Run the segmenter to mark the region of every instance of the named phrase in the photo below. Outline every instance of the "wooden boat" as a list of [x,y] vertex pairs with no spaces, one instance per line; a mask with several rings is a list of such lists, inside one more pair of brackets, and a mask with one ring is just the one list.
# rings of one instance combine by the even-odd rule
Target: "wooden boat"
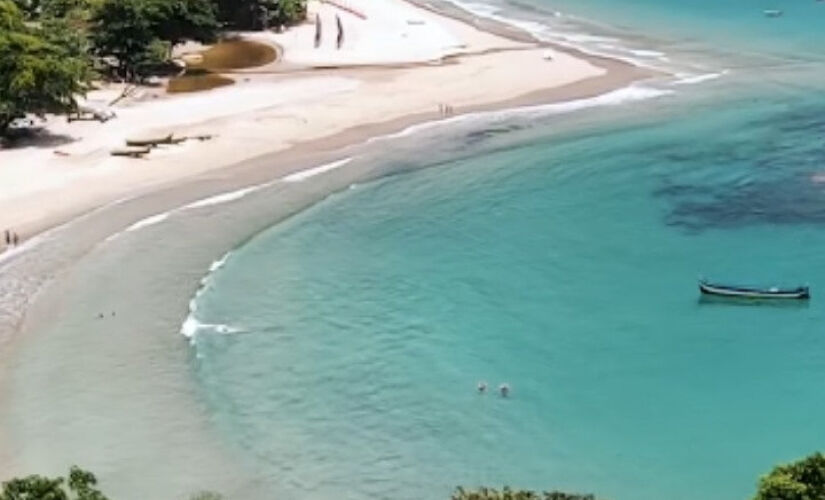
[[704,280],[699,280],[699,287],[702,294],[726,297],[761,299],[798,299],[805,300],[810,298],[809,287],[803,286],[792,288],[780,288],[776,287],[764,288],[743,287],[714,284]]
[[173,134],[169,134],[157,137],[135,138],[128,138],[126,141],[126,145],[130,147],[155,147],[162,144],[173,144]]
[[152,148],[146,147],[140,147],[131,146],[123,148],[119,148],[111,150],[110,153],[113,156],[119,156],[137,158],[141,158],[150,152]]

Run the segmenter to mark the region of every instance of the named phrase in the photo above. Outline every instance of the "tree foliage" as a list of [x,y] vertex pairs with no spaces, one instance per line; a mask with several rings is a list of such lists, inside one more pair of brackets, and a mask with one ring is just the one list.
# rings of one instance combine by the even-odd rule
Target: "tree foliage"
[[103,0],[91,18],[93,47],[96,54],[113,62],[119,76],[128,80],[138,80],[152,68],[167,60],[174,45],[190,39],[206,43],[215,40],[218,28],[214,7],[210,0]]
[[776,466],[771,472],[760,479],[754,500],[818,500],[825,499],[825,457],[820,453],[816,453],[793,463]]
[[307,11],[306,0],[279,0],[274,8],[271,12],[270,25],[285,25],[287,26],[302,22],[306,17]]
[[92,18],[92,40],[95,53],[99,56],[110,59],[115,65],[119,76],[131,80],[136,78],[147,57],[150,46],[155,39],[147,10],[147,3],[143,0],[105,0],[96,11]]
[[450,500],[595,500],[593,495],[570,494],[556,491],[539,492],[526,490],[515,490],[505,487],[501,490],[483,487],[476,490],[466,490],[463,488],[458,488],[452,496]]
[[186,40],[194,40],[204,43],[214,42],[219,27],[216,17],[216,6],[209,0],[147,0],[149,17],[153,33],[156,38],[169,43],[173,46]]
[[24,23],[22,14],[15,4],[8,0],[0,0],[0,135],[4,134],[13,120],[29,113],[37,114],[66,112],[76,107],[75,96],[87,90],[91,75],[90,61],[79,44],[63,43],[69,36],[70,30],[64,26],[31,27]]
[[306,16],[306,0],[216,0],[218,15],[221,22],[237,29],[265,29],[276,26],[284,25],[288,26],[302,22]]
[[97,488],[97,478],[91,473],[74,466],[70,470],[68,478],[52,478],[36,475],[13,479],[4,483],[0,495],[0,500],[109,500]]

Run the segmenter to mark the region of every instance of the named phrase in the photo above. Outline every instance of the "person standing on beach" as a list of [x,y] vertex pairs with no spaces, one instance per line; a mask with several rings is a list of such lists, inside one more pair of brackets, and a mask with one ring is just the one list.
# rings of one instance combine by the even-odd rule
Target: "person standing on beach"
[[5,230],[5,242],[8,247],[11,243],[11,234],[9,230]]
[[13,241],[13,246],[17,246],[19,242],[19,237],[17,233],[15,232],[12,237]]

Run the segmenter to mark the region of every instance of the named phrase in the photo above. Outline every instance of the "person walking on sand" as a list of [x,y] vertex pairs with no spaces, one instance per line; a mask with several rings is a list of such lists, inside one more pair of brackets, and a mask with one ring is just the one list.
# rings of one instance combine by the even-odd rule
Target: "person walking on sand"
[[9,230],[5,230],[5,242],[8,247],[11,243],[11,234]]
[[15,233],[17,232],[13,233],[13,246],[18,246],[19,242],[19,237],[17,233]]

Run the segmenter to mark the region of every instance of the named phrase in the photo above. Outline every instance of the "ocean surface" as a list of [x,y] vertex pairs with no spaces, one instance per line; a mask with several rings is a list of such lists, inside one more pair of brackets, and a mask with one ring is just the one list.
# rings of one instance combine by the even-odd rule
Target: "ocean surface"
[[[636,86],[653,92],[623,111],[591,109],[568,115],[513,116],[450,135],[448,151],[435,160],[414,154],[393,160],[412,169],[341,193],[263,232],[219,261],[195,300],[187,331],[192,336],[192,372],[218,431],[250,458],[250,466],[271,479],[280,498],[445,499],[456,485],[502,485],[587,492],[615,500],[731,500],[751,497],[758,477],[777,464],[825,446],[820,416],[824,413],[825,316],[825,120],[825,4],[813,1],[555,1],[523,0],[519,2],[455,2],[477,13],[512,22],[548,39],[567,42],[675,72],[675,79]],[[695,283],[700,276],[736,283],[811,285],[811,304],[747,304],[701,300]],[[501,382],[512,386],[512,397],[503,400],[494,391]],[[766,18],[763,9],[782,9],[782,17]],[[491,393],[477,394],[479,380],[488,383]]]
[[[480,15],[516,24],[540,37],[668,71],[675,76],[642,83],[590,100],[463,117],[373,141],[365,152],[264,186],[227,193],[138,221],[100,245],[66,280],[51,330],[27,340],[14,362],[9,404],[0,408],[0,420],[19,442],[18,463],[61,471],[64,455],[91,467],[124,499],[216,488],[235,498],[446,500],[455,487],[486,485],[592,493],[609,500],[732,500],[752,497],[758,477],[774,465],[824,448],[825,335],[825,3],[809,0],[727,1],[457,0],[456,4]],[[696,287],[699,276],[746,285],[811,285],[810,304],[756,304],[702,300]],[[204,275],[181,330],[171,329],[181,311],[167,305]],[[290,193],[311,193],[318,198],[349,175],[360,180],[300,212]],[[249,221],[266,229],[237,245]],[[513,389],[509,398],[500,398],[495,389],[504,382]],[[769,19],[764,9],[781,9],[784,15]],[[183,380],[172,367],[186,366]]]

